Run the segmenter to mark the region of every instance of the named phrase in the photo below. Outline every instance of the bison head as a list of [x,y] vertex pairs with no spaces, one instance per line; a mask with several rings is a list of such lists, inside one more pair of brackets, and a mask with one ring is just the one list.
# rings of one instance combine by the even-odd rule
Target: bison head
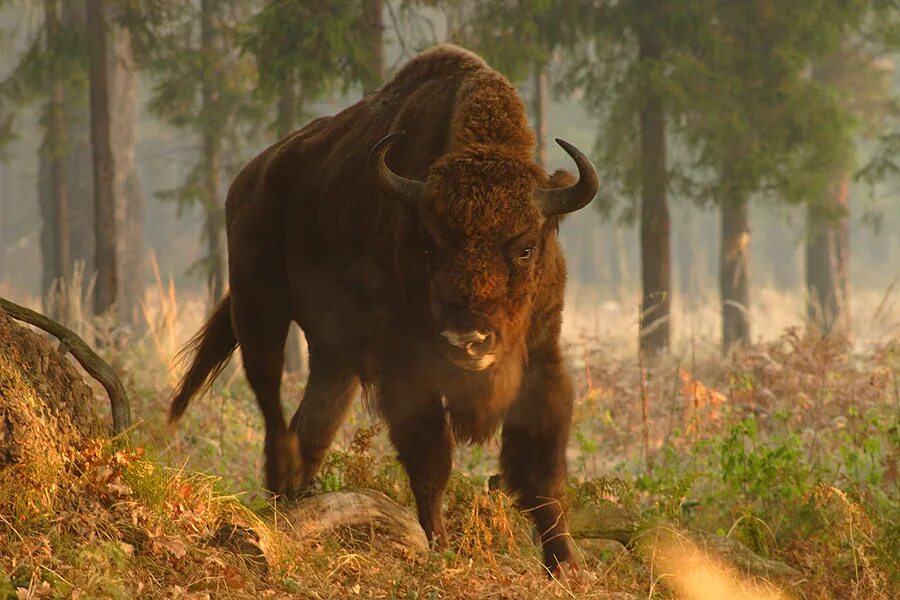
[[392,171],[384,161],[387,151],[399,132],[383,138],[373,149],[371,156],[381,191],[403,198],[417,215],[422,228],[429,275],[431,308],[437,326],[436,341],[443,355],[456,366],[471,371],[483,371],[502,361],[505,355],[523,356],[526,326],[541,279],[543,254],[561,215],[583,208],[593,199],[598,187],[597,175],[589,159],[571,144],[557,138],[557,143],[575,160],[580,177],[573,186],[557,189],[543,189],[539,183],[546,178],[537,166],[490,146],[476,146],[446,155],[432,165],[424,182],[405,178]]

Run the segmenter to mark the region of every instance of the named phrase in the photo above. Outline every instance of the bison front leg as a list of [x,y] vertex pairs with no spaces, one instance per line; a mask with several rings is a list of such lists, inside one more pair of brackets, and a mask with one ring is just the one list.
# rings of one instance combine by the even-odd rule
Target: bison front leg
[[531,515],[539,532],[546,567],[553,571],[565,563],[574,563],[574,554],[565,518],[566,447],[571,420],[573,392],[557,350],[544,357],[532,355],[517,399],[505,418],[502,433],[501,470],[506,487],[517,496],[521,509]]
[[388,394],[382,400],[382,411],[388,424],[391,440],[398,453],[399,460],[405,467],[416,502],[419,521],[429,541],[444,550],[447,546],[448,540],[443,520],[442,503],[451,472],[453,443],[441,401],[439,396],[422,397]]
[[302,472],[297,493],[307,490],[312,486],[325,454],[332,442],[344,418],[359,385],[357,376],[341,362],[339,352],[322,348],[310,343],[310,373],[302,401],[290,424],[290,429],[298,434],[302,460]]

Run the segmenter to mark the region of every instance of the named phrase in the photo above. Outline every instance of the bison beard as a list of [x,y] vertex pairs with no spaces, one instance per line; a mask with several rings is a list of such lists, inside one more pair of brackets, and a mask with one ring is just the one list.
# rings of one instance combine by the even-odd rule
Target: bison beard
[[[564,517],[565,449],[569,433],[573,394],[558,346],[566,269],[556,234],[561,217],[588,204],[599,186],[590,161],[570,144],[557,140],[578,166],[579,178],[560,171],[550,177],[533,162],[535,141],[514,86],[475,55],[452,45],[441,45],[414,58],[384,87],[335,116],[318,119],[268,148],[249,163],[232,183],[226,203],[230,293],[185,350],[193,359],[171,402],[170,418],[177,421],[193,397],[210,385],[236,347],[241,349],[245,371],[265,419],[266,482],[273,493],[292,495],[310,485],[360,385],[371,391],[410,480],[420,522],[430,540],[447,545],[441,506],[456,442],[484,442],[502,425],[501,469],[506,486],[535,520],[548,568],[574,560]],[[310,374],[301,404],[288,425],[283,416],[280,392],[285,340],[292,319],[304,330],[310,349]]]

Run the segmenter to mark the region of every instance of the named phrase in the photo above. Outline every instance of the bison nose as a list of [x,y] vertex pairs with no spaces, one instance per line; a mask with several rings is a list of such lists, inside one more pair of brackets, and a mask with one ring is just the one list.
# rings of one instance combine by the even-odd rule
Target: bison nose
[[469,358],[478,359],[490,354],[494,350],[496,343],[496,335],[494,331],[483,331],[475,330],[467,331],[443,330],[440,334],[446,341],[449,344],[465,352]]

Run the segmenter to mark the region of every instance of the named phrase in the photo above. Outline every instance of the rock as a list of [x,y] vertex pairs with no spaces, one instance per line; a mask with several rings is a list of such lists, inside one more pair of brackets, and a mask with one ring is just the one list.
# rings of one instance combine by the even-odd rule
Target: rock
[[639,522],[639,516],[619,506],[607,501],[603,501],[584,507],[570,510],[567,516],[569,531],[574,538],[592,538],[617,541],[624,545],[628,544],[638,528]]
[[223,523],[211,537],[208,543],[214,546],[225,548],[243,557],[247,564],[252,566],[264,573],[268,571],[268,566],[262,545],[256,533],[249,528],[231,523]]
[[578,549],[583,555],[585,559],[591,559],[607,563],[626,551],[625,547],[620,541],[605,539],[576,539],[575,542]]

